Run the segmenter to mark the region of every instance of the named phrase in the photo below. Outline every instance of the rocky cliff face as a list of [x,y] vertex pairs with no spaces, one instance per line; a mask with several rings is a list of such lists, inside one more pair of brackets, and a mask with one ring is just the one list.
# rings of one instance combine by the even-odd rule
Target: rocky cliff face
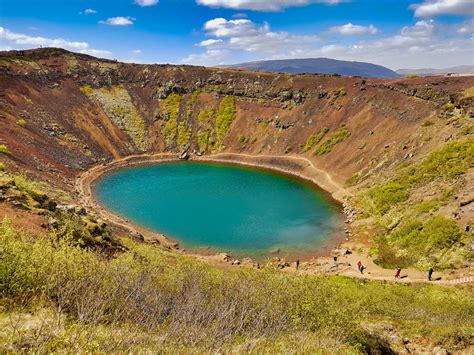
[[71,53],[57,49],[5,52],[0,55],[0,143],[7,146],[12,154],[2,156],[9,164],[65,186],[68,178],[93,165],[132,154],[170,151],[177,153],[185,149],[200,154],[231,151],[252,154],[303,155],[330,173],[342,183],[359,171],[381,172],[404,159],[411,159],[451,138],[453,127],[446,124],[446,117],[459,113],[472,115],[472,90],[474,78],[424,78],[391,80],[335,77],[331,76],[274,74],[185,66],[124,64]]

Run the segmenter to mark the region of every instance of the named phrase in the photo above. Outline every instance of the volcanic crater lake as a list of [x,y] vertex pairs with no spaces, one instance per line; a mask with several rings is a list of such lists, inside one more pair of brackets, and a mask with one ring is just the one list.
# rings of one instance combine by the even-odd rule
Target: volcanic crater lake
[[192,249],[206,248],[210,250],[257,258],[266,256],[277,251],[285,255],[294,255],[321,250],[339,228],[341,219],[340,210],[328,196],[312,186],[289,177],[271,172],[236,166],[189,162],[175,162],[152,165],[129,167],[109,173],[101,177],[93,186],[96,199],[106,208],[114,213],[151,230],[162,233],[179,243],[181,247]]

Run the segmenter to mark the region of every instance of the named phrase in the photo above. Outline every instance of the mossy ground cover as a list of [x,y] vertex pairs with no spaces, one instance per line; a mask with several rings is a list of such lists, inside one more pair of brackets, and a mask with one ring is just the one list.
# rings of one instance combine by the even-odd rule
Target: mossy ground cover
[[[420,163],[404,167],[389,180],[364,192],[359,201],[363,208],[376,218],[378,229],[377,235],[375,239],[376,243],[377,262],[384,267],[411,266],[424,270],[432,266],[438,269],[458,268],[464,266],[472,256],[468,249],[470,236],[457,225],[454,220],[437,214],[438,210],[444,205],[452,202],[454,195],[454,190],[460,186],[458,181],[474,163],[474,138],[466,139],[450,142],[443,147],[432,152]],[[411,196],[428,185],[439,191],[438,195],[420,202],[413,202]]]
[[163,113],[168,116],[166,123],[164,127],[161,131],[167,145],[171,145],[174,141],[178,133],[178,121],[180,112],[180,108],[182,96],[174,93],[170,95],[161,101],[160,106]]
[[333,147],[347,139],[351,134],[345,127],[342,127],[332,133],[331,136],[318,147],[315,152],[316,155],[322,155],[330,153],[333,148]]
[[[471,320],[474,315],[474,304],[470,287],[457,288],[428,285],[406,285],[322,276],[298,276],[282,273],[269,265],[261,270],[242,268],[223,270],[192,258],[168,252],[160,248],[125,240],[126,251],[109,258],[70,243],[68,237],[42,236],[29,236],[12,228],[6,220],[0,223],[0,243],[2,254],[0,261],[0,292],[3,307],[0,319],[3,329],[0,348],[12,351],[74,351],[87,349],[91,351],[139,351],[165,349],[176,351],[246,351],[283,352],[290,351],[360,353],[387,349],[386,334],[373,330],[373,326],[390,324],[395,333],[412,339],[423,337],[431,344],[444,346],[451,350],[461,350],[473,341]],[[363,324],[371,324],[370,330]]]
[[329,130],[329,128],[325,127],[324,127],[315,134],[308,137],[307,140],[301,150],[302,154],[310,150],[321,141]]
[[148,144],[145,129],[145,120],[141,116],[134,105],[128,92],[123,85],[117,85],[95,89],[88,85],[80,87],[81,92],[85,95],[97,101],[102,107],[104,111],[116,125],[130,136],[136,147],[140,150],[145,150]]
[[222,100],[219,106],[216,118],[216,133],[218,141],[222,144],[223,141],[227,135],[230,129],[230,127],[235,117],[235,99],[231,96],[225,96]]
[[10,153],[11,155],[11,152],[7,146],[2,144],[1,146],[0,144],[0,153],[9,155]]

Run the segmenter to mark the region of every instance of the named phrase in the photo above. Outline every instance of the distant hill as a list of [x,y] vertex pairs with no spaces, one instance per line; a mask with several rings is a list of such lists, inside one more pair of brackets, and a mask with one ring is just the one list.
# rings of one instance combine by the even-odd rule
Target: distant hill
[[448,68],[438,69],[427,68],[423,69],[400,69],[395,72],[403,76],[410,75],[428,76],[445,75],[451,74],[460,75],[474,75],[474,65],[463,65],[461,66],[457,66]]
[[243,63],[229,66],[234,68],[257,71],[284,72],[295,74],[303,73],[324,74],[338,74],[344,76],[353,76],[385,78],[397,78],[401,75],[392,70],[382,66],[364,62],[344,61],[326,58],[309,58],[307,59],[269,60],[265,61],[259,61]]

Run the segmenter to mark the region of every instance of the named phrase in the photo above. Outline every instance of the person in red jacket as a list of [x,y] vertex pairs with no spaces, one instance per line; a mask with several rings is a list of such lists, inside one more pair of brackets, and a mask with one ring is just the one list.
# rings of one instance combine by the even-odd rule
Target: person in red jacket
[[360,260],[359,262],[358,260],[357,267],[358,265],[358,270],[359,270],[362,275],[363,273],[363,271],[365,268]]
[[399,266],[396,270],[395,279],[400,279],[401,269]]

